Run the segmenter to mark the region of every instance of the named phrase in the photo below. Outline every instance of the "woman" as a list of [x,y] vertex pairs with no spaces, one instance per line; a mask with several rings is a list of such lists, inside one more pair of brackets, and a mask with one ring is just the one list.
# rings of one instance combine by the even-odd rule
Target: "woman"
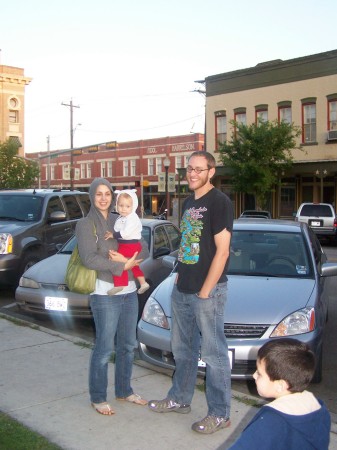
[[129,270],[149,256],[146,243],[142,242],[144,250],[138,255],[136,254],[129,260],[115,251],[118,245],[115,239],[105,239],[106,232],[112,232],[117,215],[111,214],[113,194],[111,185],[105,178],[95,178],[90,187],[89,192],[91,203],[91,207],[87,216],[79,221],[76,227],[76,234],[80,256],[84,265],[97,271],[96,290],[91,294],[90,303],[94,319],[96,331],[96,341],[91,357],[89,373],[89,387],[91,404],[98,413],[111,416],[114,412],[107,400],[108,368],[109,360],[113,350],[113,345],[115,341],[115,394],[117,399],[131,402],[138,405],[146,405],[148,402],[133,392],[131,385],[131,378],[136,340],[136,329],[138,314],[138,301],[135,282],[131,276],[128,285],[116,295],[111,296],[107,295],[107,291],[113,288],[112,275],[120,276],[123,270]]

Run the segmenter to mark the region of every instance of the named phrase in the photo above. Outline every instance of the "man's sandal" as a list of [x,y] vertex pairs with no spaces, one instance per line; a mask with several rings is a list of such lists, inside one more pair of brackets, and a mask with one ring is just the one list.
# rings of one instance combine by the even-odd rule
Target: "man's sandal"
[[106,402],[101,402],[103,403],[91,403],[92,406],[95,410],[97,412],[100,414],[105,415],[111,415],[115,414],[115,411],[111,408],[110,404]]
[[148,404],[148,401],[142,398],[141,397],[140,395],[136,394],[131,394],[131,395],[125,398],[115,398],[120,401],[125,401],[133,403],[137,405],[139,405],[144,406]]

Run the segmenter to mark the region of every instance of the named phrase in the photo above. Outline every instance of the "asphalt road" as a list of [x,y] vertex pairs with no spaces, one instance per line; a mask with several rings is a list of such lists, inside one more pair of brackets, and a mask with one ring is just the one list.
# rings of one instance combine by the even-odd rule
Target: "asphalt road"
[[[309,389],[325,402],[330,412],[337,414],[337,398],[336,394],[337,376],[337,348],[336,344],[337,338],[337,276],[333,282],[333,288],[331,294],[329,310],[329,318],[326,330],[326,334],[323,353],[323,381],[318,384],[312,384]],[[0,311],[9,315],[27,320],[38,325],[57,330],[61,332],[93,342],[94,338],[94,326],[92,320],[77,320],[69,319],[69,322],[54,322],[49,319],[37,319],[18,311],[15,305],[14,291],[10,289],[0,289]],[[258,397],[254,381],[244,381],[232,380],[233,388],[237,391]],[[323,247],[330,262],[337,262],[337,247]],[[160,369],[161,373],[164,370]]]

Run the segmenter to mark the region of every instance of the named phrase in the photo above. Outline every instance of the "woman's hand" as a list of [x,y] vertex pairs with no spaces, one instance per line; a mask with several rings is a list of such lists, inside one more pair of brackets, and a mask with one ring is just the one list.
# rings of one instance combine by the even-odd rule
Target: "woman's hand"
[[134,252],[136,253],[129,259],[124,256],[116,251],[110,249],[109,254],[109,259],[115,262],[120,262],[125,264],[125,266],[124,270],[129,270],[138,265],[144,260],[141,259],[136,259],[138,252]]

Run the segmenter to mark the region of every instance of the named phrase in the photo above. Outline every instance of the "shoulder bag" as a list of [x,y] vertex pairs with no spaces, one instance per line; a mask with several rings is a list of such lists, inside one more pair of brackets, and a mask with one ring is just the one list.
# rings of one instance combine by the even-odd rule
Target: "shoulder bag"
[[[96,281],[97,274],[95,270],[90,269],[83,265],[78,250],[78,245],[76,244],[69,261],[66,272],[65,281],[70,291],[82,294],[88,294],[92,293],[95,289]],[[95,226],[94,229],[96,234]]]

